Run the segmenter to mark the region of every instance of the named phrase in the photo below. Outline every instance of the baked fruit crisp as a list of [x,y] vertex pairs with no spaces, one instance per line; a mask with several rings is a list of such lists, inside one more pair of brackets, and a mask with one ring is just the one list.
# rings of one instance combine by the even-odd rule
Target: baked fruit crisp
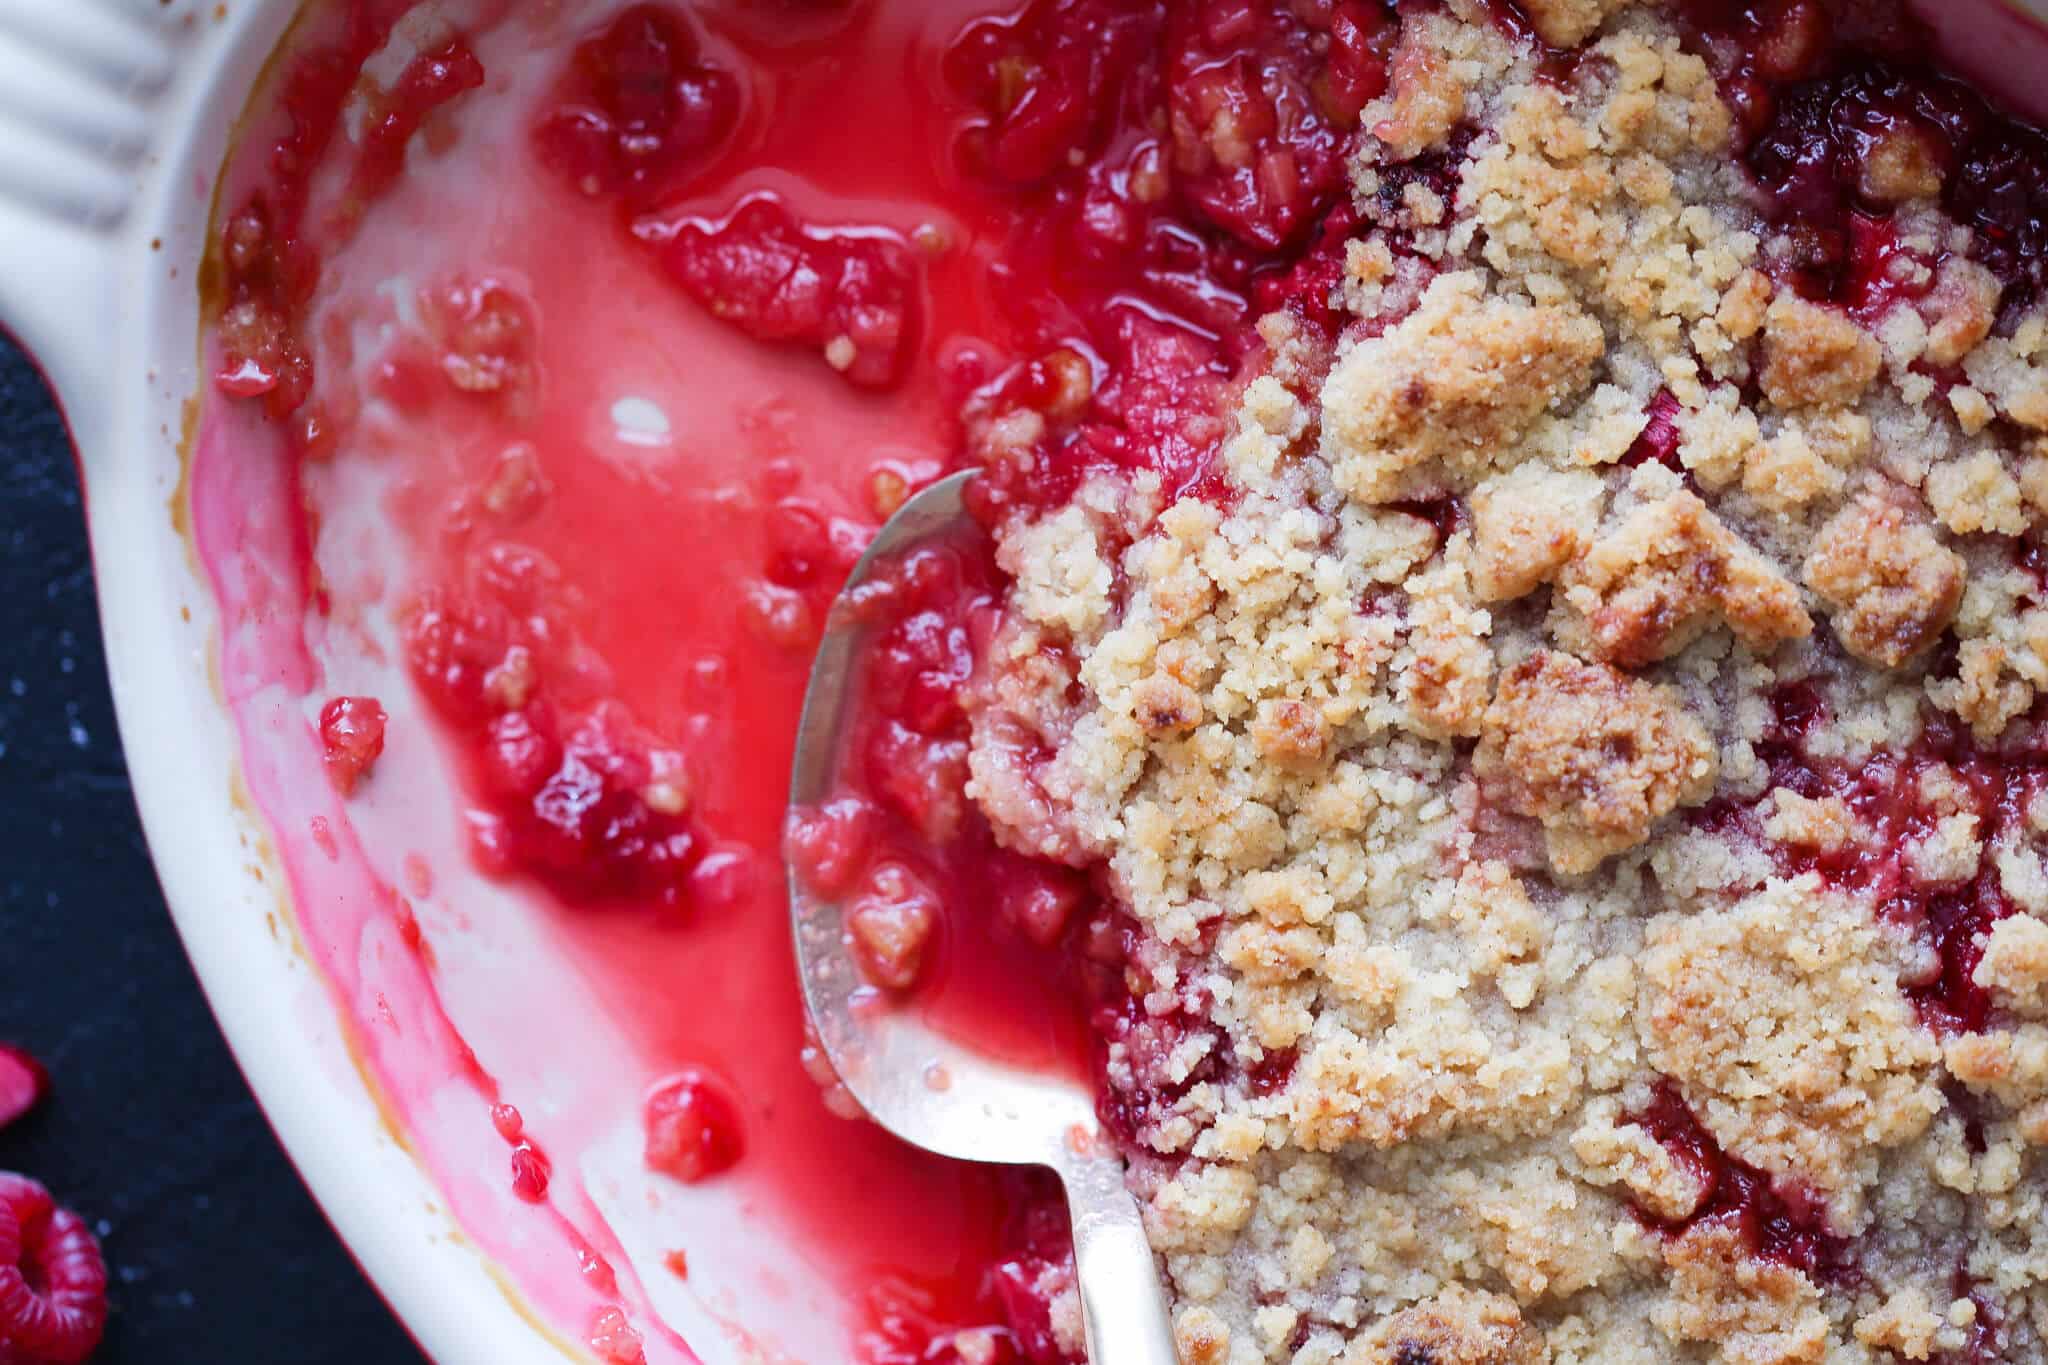
[[[2036,528],[2048,505],[2048,143],[2000,122],[1961,87],[1886,64],[1905,31],[1808,2],[1668,9],[1608,0],[1532,0],[1519,10],[1456,2],[1387,17],[1388,86],[1362,108],[1339,199],[1289,298],[1258,321],[1258,358],[1224,404],[1220,455],[1204,487],[1080,457],[1066,489],[991,515],[1008,591],[973,706],[970,792],[1008,848],[1102,870],[1125,927],[1129,1001],[1109,1036],[1105,1110],[1121,1119],[1189,1363],[2037,1361],[2047,1353],[2048,795],[2037,690],[2048,682],[2048,586]],[[1000,471],[1075,459],[1062,417],[1019,408],[981,425],[974,456]],[[1218,130],[1207,129],[1212,155],[1285,156]]]
[[[371,698],[346,670],[311,701],[335,797],[362,811],[447,740],[477,867],[544,900],[581,970],[630,956],[666,1077],[621,1118],[669,1186],[732,1182],[795,1225],[815,1205],[858,1233],[863,1365],[1072,1365],[1084,1358],[1065,1217],[1047,1180],[916,1161],[867,1128],[801,1028],[771,864],[781,855],[837,899],[879,1001],[958,1026],[1015,1061],[1090,1070],[1170,1283],[1185,1365],[1866,1365],[2048,1361],[2048,277],[2048,140],[1926,64],[1933,42],[1892,0],[1085,0],[527,5],[335,0],[328,47],[288,67],[276,140],[227,203],[207,279],[221,394],[276,427],[308,520],[278,559],[305,554],[319,641],[375,618],[412,681]],[[617,1361],[683,1357],[574,1194],[585,1168],[560,1106],[505,1094],[533,1058],[460,1046],[521,1198],[589,1239],[592,1348]],[[835,799],[779,828],[796,698],[832,609],[874,622],[861,753]],[[874,528],[950,459],[970,466],[978,536],[927,548],[833,607]],[[362,572],[363,519],[314,515],[367,469],[414,556],[390,581]],[[425,963],[452,921],[421,865],[385,939]],[[446,222],[462,227],[460,270],[392,276]],[[473,141],[492,212],[439,184]]]

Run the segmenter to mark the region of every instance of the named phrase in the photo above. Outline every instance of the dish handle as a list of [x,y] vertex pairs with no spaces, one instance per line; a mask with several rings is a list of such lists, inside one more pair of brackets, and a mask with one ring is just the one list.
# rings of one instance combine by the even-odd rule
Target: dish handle
[[28,349],[54,387],[86,466],[108,447],[115,394],[139,391],[141,376],[120,374],[119,367],[147,349],[131,344],[143,318],[138,289],[122,283],[137,254],[125,247],[140,187],[154,172],[153,149],[164,126],[163,98],[171,88],[193,6],[118,0],[0,0],[0,246],[0,323]]
[[0,313],[0,326],[20,343],[51,385],[80,455],[81,473],[88,472],[110,433],[119,357],[134,352],[118,344],[120,329],[131,324],[116,287],[116,253],[111,239],[103,232],[43,218],[16,202],[0,202]]

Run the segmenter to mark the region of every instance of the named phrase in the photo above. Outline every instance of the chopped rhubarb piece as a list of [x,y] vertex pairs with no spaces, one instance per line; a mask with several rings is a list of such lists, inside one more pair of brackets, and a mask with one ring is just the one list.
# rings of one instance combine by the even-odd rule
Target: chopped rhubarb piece
[[553,105],[533,131],[539,158],[589,196],[624,194],[635,204],[652,202],[691,170],[704,164],[726,141],[739,119],[740,87],[731,73],[704,60],[698,36],[685,14],[665,5],[639,4],[620,13],[608,27],[579,46]]
[[787,206],[771,195],[749,197],[725,219],[645,220],[635,226],[636,236],[653,248],[671,277],[710,314],[762,342],[798,344],[812,348],[857,387],[884,388],[896,385],[917,342],[920,327],[919,268],[910,247],[888,232],[870,228],[820,228],[801,224]]
[[320,713],[319,730],[326,769],[337,790],[344,796],[351,795],[382,753],[385,745],[387,716],[381,704],[373,698],[339,697],[329,700]]
[[1638,1210],[1646,1222],[1674,1236],[1706,1223],[1735,1227],[1751,1253],[1762,1260],[1794,1268],[1824,1282],[1853,1274],[1849,1242],[1829,1227],[1824,1202],[1815,1192],[1788,1178],[1774,1177],[1728,1153],[1690,1109],[1674,1082],[1662,1078],[1655,1084],[1650,1104],[1630,1118],[1697,1174],[1706,1195],[1690,1216],[1673,1224]]
[[663,1081],[649,1094],[644,1111],[645,1139],[644,1158],[648,1167],[689,1183],[697,1183],[734,1167],[742,1157],[745,1146],[738,1105],[723,1084],[700,1071],[689,1070]]

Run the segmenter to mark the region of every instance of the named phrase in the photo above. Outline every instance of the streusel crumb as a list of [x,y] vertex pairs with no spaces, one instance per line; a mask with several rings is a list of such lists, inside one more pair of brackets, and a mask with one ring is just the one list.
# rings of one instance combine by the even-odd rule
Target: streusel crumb
[[[1010,510],[996,532],[1014,585],[978,685],[972,791],[1005,844],[1100,870],[1122,966],[1103,1084],[1174,1300],[1180,1349],[1194,1365],[1873,1365],[2048,1360],[2048,749],[2038,697],[2048,688],[2048,312],[1981,228],[1948,215],[1953,164],[1935,126],[1894,117],[1783,203],[1758,190],[1757,124],[1794,136],[1795,86],[1741,85],[1742,42],[1798,70],[1812,4],[1745,8],[1793,17],[1738,42],[1631,0],[1527,0],[1518,10],[1547,52],[1475,0],[1399,8],[1386,92],[1365,105],[1315,298],[1265,317],[1208,482],[1162,507],[1157,477],[1094,466],[1072,499]],[[1856,209],[1842,257],[1801,217],[1821,181]]]
[[1605,346],[1596,320],[1573,307],[1536,305],[1504,297],[1488,297],[1479,274],[1464,272],[1442,275],[1427,289],[1417,310],[1381,337],[1359,343],[1339,362],[1325,388],[1322,451],[1342,492],[1367,503],[1384,503],[1454,487],[1466,488],[1504,460],[1539,415],[1584,390]]
[[1507,672],[1485,717],[1485,734],[1474,757],[1473,770],[1486,792],[1503,807],[1542,822],[1552,864],[1565,876],[1589,871],[1610,855],[1643,842],[1660,819],[1712,789],[1717,759],[1705,728],[1671,688],[1632,679],[1610,666],[1541,650]]
[[1841,645],[1858,658],[1894,669],[1933,645],[1947,628],[1961,603],[1966,567],[1961,558],[1942,543],[1928,518],[1918,512],[1913,494],[1890,483],[1865,490],[1820,528],[1803,569],[1805,580],[1831,611],[1830,621]]

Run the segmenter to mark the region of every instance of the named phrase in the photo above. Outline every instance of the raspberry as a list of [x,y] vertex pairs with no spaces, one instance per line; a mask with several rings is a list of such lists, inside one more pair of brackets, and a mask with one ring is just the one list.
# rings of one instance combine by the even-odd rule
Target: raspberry
[[26,1114],[42,1099],[48,1088],[49,1081],[47,1073],[40,1063],[26,1051],[10,1045],[0,1044],[0,1128],[4,1128]]
[[0,1173],[0,1359],[19,1361],[21,1365],[71,1365],[86,1359],[102,1339],[107,1313],[107,1273],[99,1245],[79,1215],[56,1206],[48,1191],[36,1182],[12,1173]]

